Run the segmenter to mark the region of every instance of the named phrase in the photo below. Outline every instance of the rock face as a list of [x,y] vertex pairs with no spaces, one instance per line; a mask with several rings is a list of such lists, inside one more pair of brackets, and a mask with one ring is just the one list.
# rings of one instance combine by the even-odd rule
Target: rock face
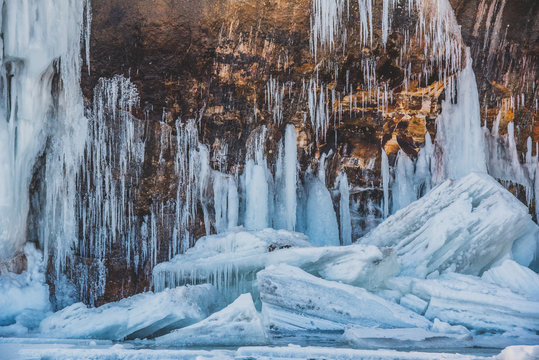
[[[122,258],[122,245],[113,243],[104,265],[82,255],[74,261],[96,273],[105,265],[108,277],[103,293],[93,297],[100,303],[111,301],[149,289],[152,265],[171,258],[170,241],[172,234],[169,219],[173,217],[178,178],[174,155],[177,151],[169,142],[177,133],[176,120],[196,119],[199,141],[208,146],[211,167],[229,173],[242,172],[246,150],[260,124],[268,126],[265,148],[269,163],[273,163],[286,124],[294,124],[298,130],[300,177],[309,166],[317,166],[321,153],[334,152],[326,161],[326,186],[333,187],[337,174],[344,168],[350,183],[354,240],[371,229],[383,215],[378,205],[383,198],[380,147],[384,148],[392,165],[399,150],[415,160],[427,134],[434,139],[441,100],[445,98],[444,76],[451,77],[458,69],[447,65],[431,73],[427,80],[423,74],[430,62],[418,43],[402,52],[417,24],[418,15],[401,6],[393,8],[391,28],[382,20],[383,6],[379,0],[373,3],[371,32],[361,28],[359,3],[350,1],[350,17],[343,15],[335,29],[339,34],[332,45],[311,36],[311,22],[316,19],[311,0],[271,1],[202,0],[198,1],[92,0],[91,69],[83,69],[82,84],[84,96],[91,100],[100,77],[127,76],[138,89],[140,107],[133,108],[134,126],[145,140],[143,161],[134,189],[137,195],[133,200],[133,214],[142,224],[155,221],[157,252],[153,259],[134,264]],[[480,90],[481,109],[486,109],[489,127],[499,111],[503,111],[502,134],[507,121],[515,121],[518,152],[524,153],[527,136],[539,141],[536,103],[537,57],[537,5],[533,1],[475,0],[470,2],[451,0],[466,44],[471,46]],[[190,229],[193,239],[204,235],[207,225],[201,214]],[[526,31],[505,31],[508,25],[515,28],[526,18]],[[506,107],[509,102],[521,104],[521,93],[525,94],[523,106]],[[312,42],[319,44],[316,56],[311,51]],[[454,61],[460,64],[461,54],[457,50]],[[74,270],[72,278],[81,275]]]

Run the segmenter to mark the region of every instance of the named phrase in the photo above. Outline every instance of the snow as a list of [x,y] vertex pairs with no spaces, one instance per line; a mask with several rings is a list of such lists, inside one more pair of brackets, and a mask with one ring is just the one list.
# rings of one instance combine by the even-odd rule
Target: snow
[[422,328],[404,328],[392,329],[366,328],[351,326],[345,330],[344,336],[350,345],[358,348],[367,349],[377,349],[381,348],[398,349],[407,349],[450,348],[457,346],[463,347],[472,345],[472,337],[469,332],[459,333],[443,333],[430,331]]
[[312,247],[305,235],[281,230],[266,229],[259,231],[249,231],[238,228],[230,232],[203,237],[190,249],[185,254],[179,255],[170,261],[157,265],[153,271],[153,283],[157,290],[186,284],[211,283],[224,293],[226,298],[231,301],[244,292],[256,292],[255,279],[256,273],[271,264],[285,263],[301,267],[314,274],[328,279],[371,288],[377,287],[387,278],[398,273],[399,267],[395,257],[389,248],[381,250],[373,246],[356,245],[329,247]]
[[463,355],[456,353],[439,353],[417,352],[407,352],[391,350],[355,350],[347,348],[313,347],[309,346],[305,347],[291,345],[286,347],[242,347],[237,350],[237,357],[243,359],[247,358],[264,359],[303,359],[307,358],[314,359],[332,359],[347,360],[351,359],[374,360],[392,360],[396,359],[407,360],[430,360],[434,359],[443,360],[463,360],[486,359],[489,357],[470,355]]
[[49,302],[49,287],[45,283],[45,277],[43,259],[42,253],[36,249],[33,243],[27,243],[24,248],[24,252],[27,260],[27,270],[19,274],[7,272],[0,273],[0,334],[6,334],[19,335],[27,332],[27,328],[34,328],[38,326],[41,319],[51,310],[51,306]]
[[431,324],[428,320],[400,306],[371,293],[364,289],[316,277],[296,267],[282,264],[269,266],[257,274],[258,286],[262,303],[262,313],[265,324],[270,330],[273,337],[278,337],[293,334],[297,336],[303,332],[325,333],[329,337],[331,333],[342,332],[346,326],[352,324],[367,327],[393,328],[397,327],[408,328],[428,328]]
[[[402,275],[424,277],[433,271],[449,269],[462,273],[479,275],[500,260],[510,256],[512,247],[526,244],[529,253],[534,253],[537,241],[539,228],[532,220],[526,207],[491,177],[485,174],[472,173],[457,181],[448,180],[433,189],[423,197],[388,218],[376,228],[358,240],[359,243],[394,247],[402,266]],[[524,258],[516,256],[515,260],[520,261],[525,265],[529,265],[529,257]]]
[[478,277],[454,273],[444,273],[437,278],[423,279],[399,277],[387,280],[386,285],[390,288],[399,290],[403,294],[412,294],[429,303],[424,316],[431,320],[438,319],[453,325],[461,325],[479,334],[486,332],[497,333],[507,333],[523,331],[534,332],[538,330],[539,318],[539,308],[535,299],[531,299],[513,292],[509,289],[492,284]]
[[156,345],[183,346],[233,346],[262,345],[266,343],[266,337],[262,322],[258,313],[255,308],[252,298],[250,294],[242,294],[231,304],[222,310],[211,315],[207,318],[195,324],[172,332],[155,339]]
[[210,285],[205,285],[181,287],[173,289],[168,289],[158,293],[143,293],[95,308],[87,308],[83,303],[76,303],[53,314],[43,320],[40,326],[40,330],[43,335],[49,337],[72,338],[84,338],[118,340],[150,337],[165,333],[171,330],[192,324],[206,317],[215,311],[223,307],[222,299],[214,288]]
[[[126,345],[95,344],[91,345],[78,343],[74,344],[63,344],[52,347],[48,344],[35,344],[31,343],[13,344],[0,343],[0,351],[12,358],[33,359],[38,358],[73,359],[133,360],[174,359],[217,359],[221,360],[236,359],[303,359],[307,358],[320,359],[336,359],[343,360],[354,359],[377,360],[392,360],[396,359],[411,360],[429,360],[433,359],[446,360],[496,360],[496,358],[485,354],[460,354],[455,351],[447,352],[412,352],[389,350],[359,350],[347,348],[300,346],[291,345],[278,347],[258,346],[251,346],[241,347],[236,350],[223,350],[219,349],[209,350],[190,350],[182,349],[174,350],[136,349]],[[507,349],[504,356],[532,354],[537,351],[535,347],[512,347]],[[514,359],[510,357],[498,357],[499,360]],[[515,359],[533,359],[524,357]]]

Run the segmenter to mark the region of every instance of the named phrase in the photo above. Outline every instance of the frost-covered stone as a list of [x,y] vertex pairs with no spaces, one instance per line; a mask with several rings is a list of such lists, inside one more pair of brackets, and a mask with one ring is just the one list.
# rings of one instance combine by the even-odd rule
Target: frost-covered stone
[[376,287],[387,278],[399,272],[399,266],[390,249],[379,249],[374,246],[357,245],[329,247],[312,247],[303,234],[280,230],[266,229],[259,231],[247,231],[239,228],[231,232],[203,237],[183,255],[179,255],[170,261],[156,266],[153,271],[154,285],[159,289],[187,284],[212,283],[225,293],[230,302],[242,293],[256,291],[254,284],[256,273],[268,265],[284,263],[300,267],[312,274],[331,280],[338,281],[368,288]]
[[394,247],[401,262],[403,275],[423,277],[434,271],[449,269],[462,273],[478,275],[503,258],[511,255],[512,251],[523,247],[527,248],[527,255],[522,257],[522,251],[515,251],[515,261],[528,265],[536,250],[539,237],[539,228],[532,220],[526,207],[492,178],[486,174],[472,173],[458,181],[448,180],[432,190],[426,195],[390,217],[364,237],[359,239],[359,243]]
[[184,346],[228,346],[251,345],[262,345],[266,343],[266,336],[261,319],[255,308],[252,298],[250,294],[243,294],[231,304],[222,310],[211,315],[207,318],[193,325],[174,331],[155,340],[157,345]]
[[262,306],[262,313],[265,324],[275,336],[290,333],[326,332],[341,333],[347,325],[353,324],[365,327],[396,328],[429,328],[432,324],[420,315],[371,293],[364,289],[336,282],[325,280],[314,276],[296,267],[283,264],[276,266],[270,266],[257,274],[258,284]]
[[190,325],[206,317],[210,314],[224,306],[221,296],[212,285],[205,285],[181,287],[157,293],[143,293],[112,303],[107,304],[97,308],[88,308],[82,303],[76,303],[53,314],[42,321],[40,327],[41,333],[49,337],[70,338],[85,338],[119,340],[150,337],[166,333],[171,330]]

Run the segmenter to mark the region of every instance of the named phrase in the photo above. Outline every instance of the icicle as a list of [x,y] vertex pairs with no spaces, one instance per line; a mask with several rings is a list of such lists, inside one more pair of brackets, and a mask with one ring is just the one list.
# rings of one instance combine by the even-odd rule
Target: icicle
[[280,229],[284,229],[292,231],[296,229],[296,216],[297,196],[296,192],[297,180],[297,146],[296,131],[294,125],[287,125],[284,138],[284,146],[281,141],[279,156],[276,167],[276,177],[275,175],[276,187],[274,228]]
[[258,230],[268,227],[269,223],[270,192],[268,178],[269,176],[264,151],[266,128],[262,127],[260,132],[254,140],[254,144],[251,148],[251,152],[250,157],[247,161],[245,167],[245,195],[246,203],[244,224],[247,229]]
[[466,67],[457,77],[457,99],[454,105],[449,98],[442,103],[442,112],[436,122],[438,130],[436,143],[442,154],[442,173],[436,175],[436,184],[447,178],[458,179],[473,171],[480,172],[486,172],[486,165],[480,116],[479,99],[475,77],[472,67],[472,62],[469,48],[466,52]]
[[338,176],[337,181],[339,185],[340,200],[339,205],[340,231],[340,235],[341,245],[350,245],[352,242],[352,230],[351,223],[349,195],[349,186],[346,173],[344,171]]
[[307,197],[305,215],[305,224],[306,226],[305,233],[308,237],[310,242],[318,246],[337,246],[340,244],[339,235],[339,229],[330,193],[322,181],[311,173],[306,173],[306,189]]
[[381,166],[383,190],[383,217],[386,218],[389,214],[389,182],[390,178],[389,167],[389,163],[387,155],[384,149],[382,149],[382,161]]

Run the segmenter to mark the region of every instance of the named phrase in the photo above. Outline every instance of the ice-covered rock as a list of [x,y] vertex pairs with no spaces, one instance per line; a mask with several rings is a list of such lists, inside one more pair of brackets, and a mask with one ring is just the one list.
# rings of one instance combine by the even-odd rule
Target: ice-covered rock
[[492,268],[482,274],[482,279],[494,284],[507,288],[517,293],[534,299],[539,300],[539,275],[530,269],[519,264],[511,260],[506,260],[500,265]]
[[181,287],[157,293],[143,293],[95,308],[88,308],[82,303],[76,303],[53,314],[43,320],[40,325],[40,329],[43,335],[50,337],[67,338],[87,338],[116,340],[142,338],[160,335],[174,329],[190,325],[199,321],[224,306],[221,296],[213,286],[206,284],[205,285]]
[[242,294],[231,304],[222,310],[211,315],[207,318],[195,324],[172,332],[155,339],[157,345],[182,346],[229,346],[252,345],[262,345],[266,343],[266,336],[261,319],[255,308],[252,298],[250,294]]
[[539,235],[539,228],[532,220],[525,206],[491,177],[485,174],[472,173],[457,181],[449,180],[436,187],[423,197],[391,216],[361,239],[359,243],[394,247],[401,261],[403,275],[423,277],[432,272],[449,269],[462,273],[478,275],[503,258],[511,255],[512,250],[526,248],[526,255],[521,255],[524,251],[515,251],[514,257],[517,262],[528,265],[535,254]]
[[538,302],[515,293],[508,289],[490,283],[478,277],[454,273],[446,273],[437,278],[425,279],[419,279],[399,277],[385,281],[389,287],[400,290],[404,295],[410,293],[428,302],[425,317],[432,320],[436,318],[453,325],[462,325],[476,333],[489,332],[495,332],[499,333],[521,331],[521,330],[534,332],[539,330],[539,309]]
[[36,249],[33,243],[27,243],[24,248],[25,255],[27,260],[27,270],[19,274],[5,272],[0,274],[0,326],[6,326],[11,325],[17,322],[20,326],[2,330],[10,332],[15,329],[20,333],[22,327],[32,327],[32,321],[24,321],[28,316],[36,318],[38,323],[47,313],[51,308],[49,301],[49,289],[47,284],[45,284],[45,277],[42,258],[42,253]]
[[283,230],[266,229],[259,231],[248,231],[238,228],[231,232],[203,237],[190,249],[185,254],[179,255],[170,261],[156,266],[153,271],[153,280],[157,290],[186,284],[211,283],[217,286],[230,302],[242,293],[249,292],[256,293],[255,279],[256,273],[268,265],[282,263],[298,266],[315,275],[331,280],[339,281],[372,289],[389,277],[399,272],[398,264],[390,249],[379,249],[374,246],[357,245],[328,247],[312,247],[304,235]]
[[472,345],[472,337],[469,332],[453,333],[436,332],[420,328],[400,328],[392,329],[370,328],[351,326],[345,330],[344,337],[350,345],[359,348],[366,348],[415,349],[440,348],[465,347]]
[[274,337],[290,334],[312,333],[339,334],[350,324],[366,327],[395,328],[429,328],[432,324],[420,315],[371,293],[362,288],[318,278],[296,267],[282,264],[277,266],[270,266],[257,274],[258,284],[262,306],[262,314],[266,326]]

